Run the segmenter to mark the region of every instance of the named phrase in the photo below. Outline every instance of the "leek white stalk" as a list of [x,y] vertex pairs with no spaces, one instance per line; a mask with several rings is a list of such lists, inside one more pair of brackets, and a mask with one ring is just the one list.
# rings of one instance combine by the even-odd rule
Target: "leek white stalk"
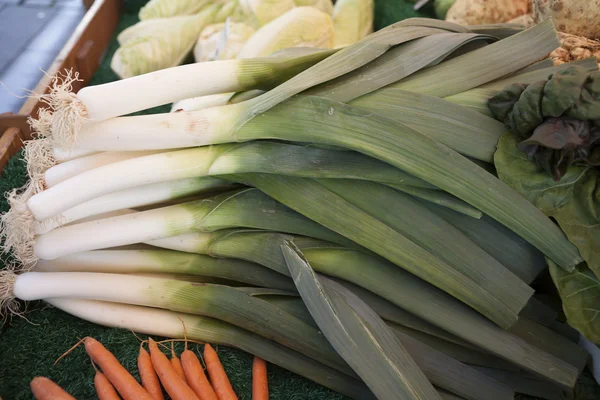
[[1,275],[3,289],[0,301],[9,303],[15,299],[29,301],[60,297],[106,301],[167,309],[172,311],[197,314],[215,318],[239,326],[276,341],[343,372],[352,373],[349,367],[344,363],[330,346],[326,339],[314,328],[271,304],[235,288],[222,285],[206,284],[198,285],[193,282],[119,274],[80,272],[27,272],[17,276],[8,272]]
[[125,215],[60,227],[41,235],[36,236],[33,243],[35,255],[42,259],[51,259],[78,252],[140,243],[196,231],[211,231],[234,227],[243,227],[270,230],[276,230],[319,238],[326,240],[347,244],[351,242],[282,205],[255,189],[244,189],[218,195],[211,198]]
[[257,264],[237,259],[227,258],[215,258],[207,255],[187,253],[169,250],[157,249],[150,249],[146,250],[102,250],[78,253],[66,256],[53,260],[39,260],[34,269],[39,272],[96,272],[130,274],[150,273],[221,278],[250,285],[291,291],[295,291],[295,286],[290,279],[281,274]]
[[223,94],[219,94],[196,97],[175,102],[171,108],[171,112],[189,111],[202,109],[226,105],[234,94],[235,93],[225,93]]
[[173,338],[186,338],[208,343],[220,344],[238,348],[300,375],[357,400],[376,400],[363,383],[311,359],[299,352],[294,351],[277,343],[230,324],[211,318],[146,307],[107,302],[68,298],[52,298],[45,301],[50,304],[72,315],[100,325],[120,328],[145,334]]
[[44,173],[44,179],[46,187],[51,187],[67,179],[86,171],[105,165],[133,158],[159,153],[163,151],[133,151],[131,152],[103,152],[80,157],[61,163],[50,168]]
[[213,191],[232,188],[232,184],[228,181],[210,177],[200,177],[175,180],[139,186],[115,192],[100,196],[71,208],[57,216],[40,222],[36,222],[36,234],[42,234],[60,226],[72,223],[88,217],[107,213],[114,211],[145,206],[183,198],[192,195]]
[[71,150],[63,148],[57,147],[52,148],[52,155],[55,160],[59,163],[68,161],[93,154],[96,152],[92,151],[83,149],[78,149],[76,148]]

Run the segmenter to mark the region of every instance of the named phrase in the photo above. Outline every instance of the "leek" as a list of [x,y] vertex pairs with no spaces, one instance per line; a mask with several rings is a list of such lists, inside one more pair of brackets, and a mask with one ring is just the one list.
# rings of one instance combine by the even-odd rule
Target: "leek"
[[478,112],[435,97],[391,88],[385,88],[351,102],[352,105],[376,112],[384,116],[404,124],[466,156],[492,163],[498,140],[507,131],[503,124]]
[[[498,302],[504,304],[507,310],[513,310],[515,321],[521,310],[527,303],[533,294],[533,290],[510,271],[450,224],[420,205],[408,196],[381,185],[368,182],[358,182],[351,184],[343,180],[318,180],[321,185],[381,221],[453,267],[456,272],[465,276],[477,283],[482,290],[478,295],[482,299],[488,297],[496,297]],[[443,286],[441,288],[460,299],[459,295]],[[319,194],[312,193],[318,199]],[[423,279],[429,280],[426,274]],[[445,278],[449,280],[449,272]],[[457,283],[449,283],[451,287]],[[420,268],[426,268],[423,263]]]
[[[490,292],[481,285],[485,278],[475,279],[461,270],[455,265],[449,264],[443,259],[429,251],[434,243],[430,242],[424,248],[397,230],[395,226],[374,217],[356,205],[317,182],[301,178],[286,177],[282,179],[276,175],[256,174],[247,174],[244,179],[264,192],[322,225],[343,235],[364,247],[386,258],[401,267],[441,289],[477,310],[504,328],[510,327],[518,318],[519,312],[534,291],[522,285],[519,293],[516,297],[521,299],[516,302],[506,298],[509,292],[501,290]],[[507,283],[511,274],[506,275]],[[494,285],[501,282],[490,282]]]
[[9,273],[3,274],[3,285],[8,289],[3,296],[3,301],[10,301],[12,297],[26,301],[45,299],[57,297],[107,301],[166,309],[177,312],[190,313],[212,317],[241,327],[278,342],[341,371],[353,374],[318,331],[293,316],[284,313],[275,306],[232,287],[210,284],[197,285],[191,282],[158,278],[118,274],[83,272],[27,272],[17,276]]
[[463,363],[480,366],[503,369],[503,370],[520,371],[517,366],[477,348],[467,347],[460,345],[412,328],[399,324],[389,322],[390,327],[394,330],[408,335]]
[[[58,164],[46,170],[44,174],[44,182],[46,187],[51,187],[63,181],[73,177],[79,174],[101,166],[121,161],[143,156],[160,153],[162,151],[142,151],[134,152],[105,152],[84,156]],[[35,162],[35,160],[28,160],[28,163]]]
[[[310,264],[317,272],[349,281],[380,296],[399,307],[475,346],[517,366],[535,373],[565,387],[574,387],[578,374],[577,368],[533,346],[523,339],[498,327],[471,309],[445,293],[381,258],[321,242],[293,236],[293,242],[299,247]],[[218,249],[217,254],[229,257],[246,259],[282,272],[286,265],[279,247],[290,239],[289,235],[259,232],[229,231],[218,237],[181,237],[172,241],[158,241],[152,244],[174,245],[181,250],[205,252],[209,249]]]
[[144,242],[196,231],[211,231],[233,227],[242,227],[281,231],[314,237],[354,247],[352,242],[319,225],[273,200],[256,189],[242,189],[232,192],[228,192],[204,199],[125,215],[60,227],[36,237],[33,244],[35,255],[42,259],[52,259],[77,252],[93,250]]
[[84,252],[62,257],[51,261],[41,260],[35,265],[35,270],[41,272],[95,272],[135,274],[142,273],[163,273],[220,278],[256,286],[286,290],[296,290],[290,279],[265,267],[238,259],[216,258],[205,255],[180,252],[168,250],[157,249],[155,250],[111,250]]
[[440,399],[431,383],[425,376],[402,344],[376,314],[357,297],[336,283],[325,278],[318,278],[300,251],[291,243],[282,246],[283,254],[293,279],[303,300],[326,338],[347,363],[351,366],[378,398],[385,399],[399,398],[414,399]]
[[55,217],[35,223],[35,234],[43,234],[55,228],[91,217],[109,213],[115,211],[152,205],[183,199],[189,196],[230,190],[236,187],[229,182],[221,179],[207,177],[191,178],[162,182],[139,186],[107,194],[82,203],[67,210]]
[[[27,203],[36,220],[43,220],[54,216],[70,208],[103,195],[127,189],[160,182],[204,176],[216,176],[244,172],[261,172],[310,177],[368,179],[397,186],[415,186],[430,189],[435,187],[390,165],[356,152],[338,151],[306,146],[267,142],[250,142],[241,144],[227,144],[194,148],[145,156],[108,164],[77,175],[33,196]],[[130,171],[122,176],[121,171]],[[120,175],[118,181],[113,178]]]
[[420,202],[425,206],[446,220],[468,237],[480,247],[522,279],[526,283],[530,283],[547,267],[542,253],[513,232],[489,217],[484,215],[481,219],[466,218],[458,213],[447,210],[443,207],[432,206],[427,202]]

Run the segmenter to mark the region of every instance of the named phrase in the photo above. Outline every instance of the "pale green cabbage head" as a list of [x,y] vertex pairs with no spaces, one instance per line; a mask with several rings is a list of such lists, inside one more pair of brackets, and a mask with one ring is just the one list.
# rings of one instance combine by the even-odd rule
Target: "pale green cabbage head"
[[244,58],[265,57],[275,52],[286,48],[301,47],[332,48],[334,37],[333,21],[329,15],[313,7],[296,7],[272,21],[258,30],[246,43],[239,53],[237,58]]

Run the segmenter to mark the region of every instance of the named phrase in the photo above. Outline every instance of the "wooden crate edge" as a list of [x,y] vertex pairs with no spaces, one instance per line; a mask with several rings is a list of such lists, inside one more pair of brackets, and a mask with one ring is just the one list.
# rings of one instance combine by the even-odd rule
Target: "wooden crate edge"
[[5,130],[0,138],[0,171],[4,171],[3,170],[9,161],[11,157],[17,153],[22,146],[22,139],[20,129],[12,127]]

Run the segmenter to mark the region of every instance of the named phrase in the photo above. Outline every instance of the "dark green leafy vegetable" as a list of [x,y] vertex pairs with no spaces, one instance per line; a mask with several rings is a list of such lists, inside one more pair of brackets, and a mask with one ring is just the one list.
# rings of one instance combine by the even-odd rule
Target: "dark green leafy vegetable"
[[586,263],[581,263],[574,272],[559,272],[555,264],[550,263],[550,271],[561,296],[564,310],[570,324],[594,342],[600,343],[600,320],[597,316],[600,312],[600,226],[600,170],[590,166],[571,166],[559,182],[555,182],[549,175],[539,171],[534,163],[528,160],[527,155],[519,150],[516,137],[511,133],[506,133],[500,140],[494,158],[499,178],[521,194],[542,211],[556,220],[571,242],[577,246]]
[[600,313],[600,281],[591,271],[585,263],[581,263],[573,272],[568,272],[557,266],[550,260],[548,260],[551,275],[562,299],[564,311],[570,324],[577,329],[589,340],[600,345],[600,318],[597,317]]
[[600,173],[597,168],[586,166],[571,167],[562,178],[560,182],[555,181],[544,173],[539,172],[534,164],[528,160],[526,155],[517,148],[517,139],[510,133],[506,133],[500,140],[494,158],[499,178],[526,198],[544,213],[556,220],[571,242],[577,246],[582,256],[596,275],[600,278]]
[[579,67],[572,67],[552,74],[547,80],[528,84],[512,84],[490,99],[488,104],[492,114],[512,131],[520,141],[519,149],[558,182],[565,174],[569,166],[574,165],[600,166],[600,70],[589,73]]

